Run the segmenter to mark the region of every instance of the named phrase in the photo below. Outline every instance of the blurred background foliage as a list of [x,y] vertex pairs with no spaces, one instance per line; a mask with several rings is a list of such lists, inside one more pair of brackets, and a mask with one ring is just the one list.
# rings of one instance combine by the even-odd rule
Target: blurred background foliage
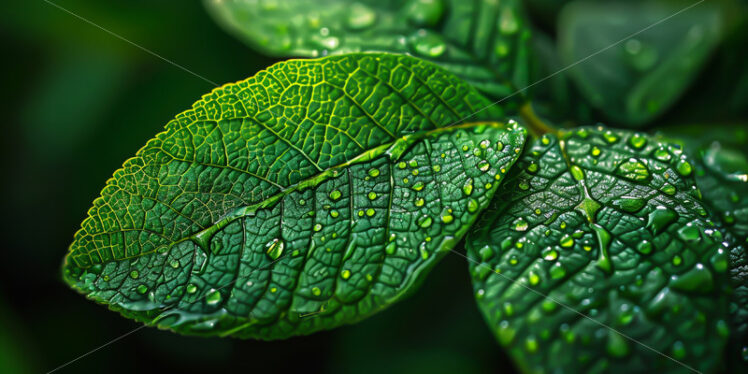
[[[0,39],[6,47],[2,101],[6,117],[1,142],[4,256],[0,266],[0,372],[46,372],[139,326],[80,297],[60,281],[60,261],[92,200],[116,168],[167,122],[213,86],[41,0],[0,4]],[[61,372],[129,372],[138,371],[219,372],[278,371],[300,369],[311,372],[471,373],[514,370],[485,325],[474,304],[466,262],[457,256],[447,256],[414,297],[356,325],[309,336],[274,342],[194,338],[146,328],[64,368]],[[711,0],[686,14],[640,35],[638,43],[623,43],[532,88],[539,113],[562,124],[590,124],[600,121],[619,126],[661,128],[677,137],[686,124],[691,138],[700,138],[699,147],[707,147],[719,124],[729,134],[722,139],[744,156],[748,113],[748,44],[747,1],[738,0]],[[59,5],[213,81],[223,83],[243,79],[276,61],[253,50],[220,29],[198,1],[106,1],[58,0]],[[526,0],[525,5],[532,20],[536,81],[651,22],[642,7],[658,7],[661,15],[690,3],[682,0],[630,1],[607,6],[605,1]],[[694,24],[702,28],[697,49],[684,41]]]

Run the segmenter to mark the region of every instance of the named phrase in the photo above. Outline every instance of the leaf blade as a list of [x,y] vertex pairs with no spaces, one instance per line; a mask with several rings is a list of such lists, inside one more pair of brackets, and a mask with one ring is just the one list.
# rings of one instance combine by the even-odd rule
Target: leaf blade
[[315,57],[335,54],[368,51],[376,51],[414,55],[437,64],[478,88],[484,94],[494,99],[505,98],[528,85],[529,55],[529,28],[519,1],[480,1],[475,4],[449,0],[396,2],[366,1],[352,3],[339,0],[329,0],[312,4],[304,1],[264,2],[252,3],[238,0],[224,1],[205,0],[205,5],[209,11],[224,28],[252,46],[270,55]]
[[467,240],[468,255],[475,261],[470,267],[479,306],[491,328],[519,365],[528,372],[552,370],[602,370],[613,372],[659,369],[680,370],[684,367],[652,351],[649,347],[698,370],[707,371],[716,367],[727,336],[726,280],[728,248],[723,247],[721,235],[705,217],[706,212],[699,201],[692,174],[678,171],[678,166],[687,161],[678,149],[637,134],[601,129],[583,128],[558,137],[546,135],[532,145],[514,168],[521,171],[502,185],[492,204]]
[[[357,321],[386,307],[412,291],[441,256],[458,241],[494,192],[499,179],[517,158],[524,141],[524,129],[493,123],[453,125],[488,103],[477,92],[439,68],[409,57],[378,54],[356,54],[313,60],[295,60],[279,63],[247,80],[216,89],[168,124],[167,130],[151,140],[109,180],[74,240],[64,266],[65,278],[74,288],[128,317],[186,334],[249,337],[272,339],[307,333]],[[459,178],[474,180],[477,187],[469,194],[436,184]],[[390,249],[392,238],[403,241]],[[486,115],[501,113],[491,108]],[[495,141],[504,141],[500,150]],[[449,220],[439,215],[447,211]]]

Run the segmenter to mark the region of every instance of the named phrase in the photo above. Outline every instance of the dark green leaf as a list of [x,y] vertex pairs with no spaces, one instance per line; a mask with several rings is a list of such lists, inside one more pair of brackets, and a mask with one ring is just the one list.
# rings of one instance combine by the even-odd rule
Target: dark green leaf
[[381,1],[371,0],[352,2],[345,0],[328,0],[311,2],[306,0],[269,0],[252,2],[244,0],[207,0],[206,5],[219,22],[228,30],[261,51],[272,55],[313,57],[335,54],[364,51],[377,51],[412,54],[438,64],[458,76],[494,99],[505,98],[528,85],[529,45],[530,34],[519,0],[482,0],[478,1],[442,0]]
[[[384,308],[412,292],[433,265],[457,243],[492,196],[500,180],[519,155],[526,134],[522,128],[491,123],[454,124],[488,105],[488,101],[459,79],[429,63],[406,56],[375,54],[355,54],[312,60],[295,60],[279,63],[249,79],[218,88],[171,121],[110,179],[75,237],[64,266],[64,278],[77,290],[130,318],[183,333],[272,339],[312,332],[358,321]],[[493,106],[480,114],[488,116],[500,115]]]
[[[708,3],[701,4],[669,18],[688,5],[678,2],[594,2],[581,1],[572,3],[564,7],[558,23],[558,40],[560,57],[565,65],[576,64],[569,71],[577,86],[590,103],[612,121],[624,125],[639,126],[647,123],[661,114],[673,104],[689,86],[719,42],[722,19],[717,8]],[[614,44],[640,31],[640,33],[622,43]],[[646,29],[660,20],[662,24]],[[594,54],[594,58],[586,58]]]
[[696,184],[702,192],[705,206],[729,235],[729,239],[738,243],[730,252],[730,279],[734,289],[731,299],[731,337],[727,355],[728,368],[735,372],[748,370],[748,290],[748,255],[746,248],[748,237],[748,132],[745,125],[708,125],[709,130],[705,135],[704,125],[694,126],[680,126],[663,130],[663,137],[682,143],[694,162],[694,169]]
[[596,128],[582,128],[576,131],[540,138],[526,151],[478,224],[466,240],[477,301],[492,330],[521,367],[528,372],[649,372],[659,370],[687,371],[684,366],[657,353],[661,353],[705,373],[716,368],[728,333],[726,291],[729,250],[702,206],[689,159],[678,148],[640,134]]

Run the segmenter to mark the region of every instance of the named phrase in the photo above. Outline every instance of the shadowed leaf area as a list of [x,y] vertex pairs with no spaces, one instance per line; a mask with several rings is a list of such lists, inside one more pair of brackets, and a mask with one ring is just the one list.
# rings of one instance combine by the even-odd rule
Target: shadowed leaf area
[[[183,333],[275,339],[317,331],[361,320],[411,293],[434,264],[457,243],[487,204],[525,144],[525,131],[515,122],[504,124],[493,122],[459,123],[489,102],[458,78],[431,64],[406,56],[375,54],[353,54],[313,60],[290,60],[275,65],[249,79],[217,88],[178,116],[113,174],[81,226],[64,264],[64,277],[74,288],[130,318]],[[478,115],[502,118],[501,110],[494,106]]]
[[311,2],[304,0],[281,1],[205,0],[206,6],[222,26],[252,46],[270,55],[311,57],[363,51],[377,51],[413,55],[437,64],[458,76],[492,99],[501,99],[523,94],[516,91],[529,85],[530,33],[520,0],[482,1],[434,0],[387,1],[369,0],[355,2],[344,0],[327,0]]
[[707,373],[721,367],[721,351],[729,334],[727,295],[730,248],[701,203],[701,194],[695,185],[693,163],[678,147],[641,134],[598,127],[542,136],[526,149],[516,167],[466,241],[477,302],[500,343],[507,348],[520,368],[528,372],[689,372],[688,367]]

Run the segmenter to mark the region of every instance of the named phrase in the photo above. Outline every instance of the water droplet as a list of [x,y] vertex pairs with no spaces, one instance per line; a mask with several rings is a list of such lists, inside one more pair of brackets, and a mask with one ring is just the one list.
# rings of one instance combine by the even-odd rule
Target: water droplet
[[533,162],[527,167],[527,172],[532,173],[536,173],[538,170],[538,164],[537,164]]
[[678,234],[679,238],[686,242],[693,241],[700,239],[700,230],[695,226],[690,223],[678,229]]
[[612,202],[612,205],[615,207],[630,213],[633,213],[638,211],[646,205],[646,200],[640,198],[628,197],[622,197],[624,198],[617,199]]
[[331,210],[330,212],[330,216],[333,218],[337,218],[339,216],[339,212],[336,210]]
[[413,185],[412,189],[416,191],[421,191],[424,187],[424,183],[422,182],[417,182]]
[[664,148],[659,148],[653,152],[654,157],[658,160],[661,161],[666,162],[670,160],[671,156],[669,152]]
[[714,282],[712,274],[710,270],[700,263],[698,263],[689,271],[679,276],[673,276],[670,282],[670,287],[677,290],[688,292],[710,292],[713,288]]
[[206,295],[205,299],[207,304],[210,305],[215,305],[219,303],[222,299],[222,295],[219,291],[215,289],[211,289]]
[[651,252],[653,248],[652,243],[646,240],[642,240],[642,241],[638,243],[636,249],[641,253],[646,255],[647,254],[651,253]]
[[518,185],[518,187],[522,190],[528,190],[530,186],[529,187],[529,183],[525,180],[521,180]]
[[192,294],[196,292],[197,290],[197,286],[194,284],[191,283],[186,286],[186,291],[188,294]]
[[433,165],[432,168],[433,171],[436,172],[440,172],[441,168],[441,166],[439,165]]
[[616,174],[627,179],[638,182],[644,181],[648,179],[650,175],[649,170],[645,164],[641,161],[635,158],[631,158],[625,162],[620,164],[616,170]]
[[279,258],[283,252],[284,248],[284,242],[277,238],[272,240],[266,244],[266,253],[273,261]]
[[318,223],[313,226],[313,230],[316,232],[318,232],[322,230],[322,225]]
[[471,199],[468,201],[467,208],[470,213],[472,213],[478,210],[479,206],[478,202],[474,199]]
[[374,209],[373,208],[369,208],[366,210],[366,214],[368,217],[372,217],[376,213]]
[[664,206],[659,206],[648,215],[648,222],[646,227],[650,228],[655,235],[662,232],[666,227],[672,223],[678,218],[678,214],[674,211]]
[[540,276],[534,272],[532,271],[530,271],[528,275],[528,280],[531,286],[532,285],[537,285],[540,281]]
[[665,183],[659,190],[666,194],[671,196],[675,195],[676,191],[676,188],[672,185],[668,183]]
[[566,234],[564,235],[563,235],[559,242],[560,246],[564,248],[569,248],[573,246],[575,241],[574,240],[570,235]]
[[643,135],[637,133],[630,137],[628,142],[631,147],[635,149],[640,149],[645,146],[647,142],[647,138]]
[[136,270],[132,270],[129,275],[133,279],[137,279],[139,276],[139,272]]
[[408,165],[404,162],[402,161],[398,163],[398,168],[401,169],[405,169],[407,166]]
[[618,137],[615,133],[610,130],[606,130],[602,135],[605,140],[609,143],[612,144],[618,141]]
[[465,183],[463,186],[463,191],[466,196],[470,196],[472,194],[473,188],[473,179],[471,178],[469,178]]
[[527,221],[525,221],[521,216],[514,221],[513,225],[513,229],[516,231],[525,231],[527,230],[529,226]]
[[370,200],[375,200],[377,198],[377,194],[376,193],[372,191],[373,192],[369,192],[368,195],[367,195]]
[[477,168],[481,171],[485,172],[489,170],[490,168],[490,164],[489,162],[485,160],[481,160],[477,165]]
[[312,290],[312,294],[315,296],[320,296],[321,294],[321,289],[317,287],[313,287]]
[[578,166],[576,165],[572,165],[570,169],[570,171],[572,175],[575,180],[580,181],[584,180],[584,173],[582,169]]
[[597,146],[593,146],[590,151],[590,155],[594,157],[596,157],[600,156],[601,152],[601,151]]
[[544,260],[549,261],[555,261],[558,257],[558,252],[552,248],[548,247],[543,250],[541,254],[542,255]]
[[424,205],[425,201],[423,198],[420,198],[416,200],[414,204],[416,207],[420,207]]
[[343,270],[341,273],[341,277],[344,279],[349,279],[351,275],[351,274],[350,270]]
[[139,284],[141,285],[137,286],[136,290],[140,295],[144,294],[148,291],[148,287],[146,285],[142,284]]
[[368,171],[368,175],[371,177],[376,177],[380,175],[380,173],[379,169],[375,168],[373,168]]
[[426,57],[435,58],[444,54],[447,48],[446,44],[440,36],[422,29],[416,32],[411,38],[411,43],[412,47],[416,53]]
[[367,28],[372,26],[375,22],[377,17],[377,13],[372,9],[365,5],[360,3],[354,3],[350,5],[350,12],[348,15],[347,23],[349,28],[355,30],[359,30]]
[[676,167],[676,171],[683,176],[689,176],[692,172],[693,169],[691,165],[688,161],[684,160],[680,160],[677,164]]
[[432,222],[432,218],[429,216],[421,216],[417,221],[418,225],[423,228],[427,228],[427,227],[431,226]]
[[452,213],[452,210],[451,209],[447,209],[441,213],[441,218],[442,222],[447,223],[447,224],[453,221],[454,218],[451,213]]
[[330,199],[331,199],[334,201],[339,200],[342,195],[342,194],[340,190],[333,190],[329,195]]
[[550,269],[550,275],[552,279],[559,279],[563,278],[566,274],[566,270],[564,266],[557,262]]
[[396,243],[395,241],[391,241],[385,248],[385,250],[388,255],[391,255],[395,253],[397,246],[396,248]]

